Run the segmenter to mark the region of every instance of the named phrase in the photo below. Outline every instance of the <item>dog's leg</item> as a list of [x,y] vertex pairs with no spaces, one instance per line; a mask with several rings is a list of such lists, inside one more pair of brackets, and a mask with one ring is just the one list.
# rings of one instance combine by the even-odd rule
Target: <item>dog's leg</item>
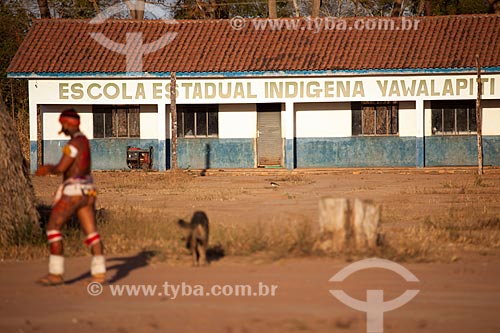
[[199,243],[198,244],[198,248],[200,256],[200,260],[201,264],[202,265],[206,266],[208,264],[206,254],[207,246],[206,242],[202,241]]
[[191,238],[191,242],[190,247],[192,254],[193,266],[198,266],[198,254],[197,245],[197,241],[196,236],[195,238],[194,235]]

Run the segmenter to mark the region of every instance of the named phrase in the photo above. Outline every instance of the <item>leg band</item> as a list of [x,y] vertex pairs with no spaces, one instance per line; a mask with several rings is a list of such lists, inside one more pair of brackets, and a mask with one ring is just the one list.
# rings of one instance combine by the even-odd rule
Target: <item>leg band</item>
[[62,241],[63,238],[61,232],[58,230],[48,230],[46,233],[49,245],[55,242]]
[[105,260],[104,256],[100,255],[95,255],[97,256],[93,256],[91,262],[91,268],[90,266],[91,271],[91,275],[104,274],[106,271]]
[[99,242],[100,242],[100,235],[96,232],[95,232],[88,235],[85,241],[85,244],[90,247],[91,246]]
[[51,274],[58,275],[62,275],[64,272],[64,257],[60,255],[50,255],[49,258],[49,273]]

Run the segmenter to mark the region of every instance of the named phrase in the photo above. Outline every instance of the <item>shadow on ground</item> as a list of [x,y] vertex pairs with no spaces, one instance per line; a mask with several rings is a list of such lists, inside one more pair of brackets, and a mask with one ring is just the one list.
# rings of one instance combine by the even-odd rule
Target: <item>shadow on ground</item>
[[[151,260],[156,254],[154,251],[140,251],[137,255],[129,257],[119,257],[111,258],[107,259],[107,271],[109,275],[113,274],[111,278],[107,282],[111,284],[117,282],[122,279],[126,277],[133,271],[147,266]],[[72,284],[90,278],[90,272],[87,272],[73,279],[65,281],[65,284]]]

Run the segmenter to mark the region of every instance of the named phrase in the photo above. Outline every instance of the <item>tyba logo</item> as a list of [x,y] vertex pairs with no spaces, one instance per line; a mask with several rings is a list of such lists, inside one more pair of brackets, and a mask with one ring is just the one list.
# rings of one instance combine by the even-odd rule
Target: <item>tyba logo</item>
[[[164,47],[173,41],[177,37],[177,32],[167,32],[155,41],[147,44],[143,44],[143,36],[142,32],[127,32],[125,37],[126,41],[124,45],[110,39],[100,32],[93,32],[89,35],[102,46],[112,51],[126,56],[126,73],[143,73],[143,56],[156,51]],[[88,24],[102,24],[108,19],[117,15],[124,14],[128,9],[119,4],[109,7],[91,20]],[[160,6],[152,4],[146,4],[144,11],[147,15],[157,18],[165,15],[164,11]],[[176,20],[169,20],[165,18],[161,20],[166,24],[177,24]],[[131,10],[133,10],[135,5],[131,3]]]
[[[366,312],[367,324],[367,333],[383,333],[384,313],[391,311],[403,306],[415,297],[419,292],[419,290],[407,290],[400,296],[392,300],[384,302],[384,290],[367,290],[367,294],[366,301],[362,301],[351,297],[343,291],[334,289],[329,292],[344,304],[358,311]],[[394,262],[388,260],[376,258],[370,258],[353,263],[344,268],[332,277],[329,282],[341,282],[355,272],[366,269],[380,268],[392,271],[398,274],[409,282],[419,282],[418,278],[414,275],[406,268]]]

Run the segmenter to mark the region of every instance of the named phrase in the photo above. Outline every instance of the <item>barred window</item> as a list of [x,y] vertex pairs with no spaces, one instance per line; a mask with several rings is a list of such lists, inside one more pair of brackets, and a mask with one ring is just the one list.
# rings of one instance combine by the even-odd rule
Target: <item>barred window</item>
[[177,105],[177,124],[178,137],[218,137],[218,105]]
[[432,117],[432,135],[464,135],[475,134],[477,130],[475,101],[471,100],[464,100],[460,101],[431,101]]
[[351,102],[352,116],[352,135],[358,136],[365,135],[398,135],[398,109],[399,107],[397,102]]
[[123,137],[140,137],[140,107],[137,105],[94,105],[93,110],[94,138]]

